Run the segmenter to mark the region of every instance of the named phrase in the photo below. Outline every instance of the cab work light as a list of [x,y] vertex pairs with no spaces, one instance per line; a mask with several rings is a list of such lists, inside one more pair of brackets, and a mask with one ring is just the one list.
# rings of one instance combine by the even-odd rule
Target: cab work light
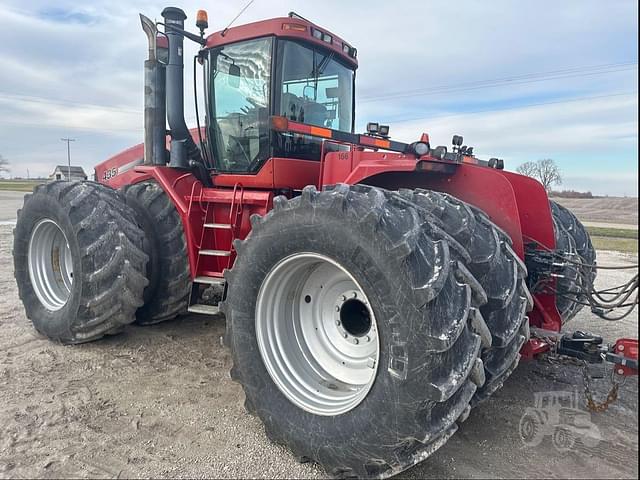
[[315,28],[311,28],[311,30],[313,37],[317,39],[325,42],[331,44],[333,40],[331,35],[330,35],[319,30]]

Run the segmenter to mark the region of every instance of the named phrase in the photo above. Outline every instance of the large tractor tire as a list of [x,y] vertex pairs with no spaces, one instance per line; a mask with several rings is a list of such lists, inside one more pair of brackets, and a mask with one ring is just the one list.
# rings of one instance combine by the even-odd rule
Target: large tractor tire
[[423,460],[447,441],[468,414],[474,393],[485,383],[481,355],[483,320],[472,314],[482,294],[475,279],[452,254],[453,239],[441,230],[424,228],[418,211],[400,198],[373,187],[340,185],[321,192],[306,186],[300,197],[290,200],[278,196],[274,201],[274,209],[264,217],[252,216],[252,233],[243,241],[234,242],[238,255],[232,270],[227,272],[228,295],[221,307],[228,323],[226,339],[233,356],[232,377],[244,387],[247,408],[261,418],[272,441],[287,445],[299,459],[319,462],[330,475],[342,477],[388,477]]
[[36,186],[33,194],[26,195],[23,208],[19,211],[14,236],[14,266],[19,295],[36,330],[49,338],[68,344],[88,342],[118,331],[125,325],[134,321],[136,309],[142,305],[143,291],[148,282],[145,276],[147,257],[143,250],[143,233],[138,227],[133,213],[116,191],[95,182],[73,182],[60,181]]
[[557,297],[556,304],[562,320],[563,324],[572,319],[583,307],[587,300],[585,293],[595,280],[597,271],[596,266],[596,252],[593,246],[589,235],[584,226],[571,211],[554,201],[549,201],[553,218],[556,244],[556,250],[560,250],[569,261],[566,262],[561,275],[557,280]]
[[149,325],[172,319],[187,312],[191,285],[190,269],[185,236],[181,218],[173,203],[161,187],[153,181],[147,181],[124,187],[123,192],[127,204],[134,210],[139,225],[145,233],[144,249],[150,259],[147,271],[149,283],[144,292],[144,305],[138,310],[136,315],[138,324]]
[[525,282],[527,271],[524,264],[511,247],[511,239],[480,210],[448,194],[419,189],[413,190],[400,190],[399,194],[417,206],[422,214],[425,224],[437,226],[452,236],[460,246],[455,252],[460,252],[463,247],[469,256],[465,259],[460,258],[487,295],[479,302],[481,306],[476,314],[483,318],[492,337],[483,343],[482,357],[485,370],[486,382],[476,393],[473,400],[474,405],[484,400],[501,387],[519,363],[521,346],[529,339],[529,329],[527,313],[534,304]]

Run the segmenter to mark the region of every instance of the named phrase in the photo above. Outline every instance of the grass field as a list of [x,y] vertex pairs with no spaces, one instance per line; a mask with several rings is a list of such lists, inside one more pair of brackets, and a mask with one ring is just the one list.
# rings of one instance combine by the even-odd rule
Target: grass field
[[638,253],[638,230],[612,228],[594,227],[586,227],[591,237],[596,250],[612,250],[636,254]]
[[592,242],[596,250],[605,250],[618,251],[633,254],[638,254],[638,240],[636,239],[623,238],[607,237],[596,237],[592,237]]
[[638,239],[638,230],[628,229],[611,228],[597,227],[586,227],[587,230],[592,237],[609,237],[629,239]]
[[30,180],[12,180],[0,179],[0,190],[9,191],[31,192],[35,186],[39,184],[44,182],[44,180],[40,181]]

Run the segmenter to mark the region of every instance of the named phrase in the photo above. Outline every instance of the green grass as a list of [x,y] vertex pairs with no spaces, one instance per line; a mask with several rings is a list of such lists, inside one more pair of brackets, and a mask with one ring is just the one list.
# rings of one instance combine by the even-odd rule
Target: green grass
[[598,250],[611,250],[634,254],[638,253],[638,229],[625,229],[602,227],[586,227],[587,230],[591,237],[594,247]]
[[596,250],[607,250],[620,251],[620,252],[636,254],[638,253],[638,240],[631,238],[617,238],[613,237],[591,236],[592,242]]
[[638,229],[621,229],[617,228],[597,227],[586,227],[587,230],[592,237],[611,237],[623,239],[638,239]]
[[21,180],[12,180],[0,179],[0,190],[8,191],[31,192],[35,186],[45,181]]

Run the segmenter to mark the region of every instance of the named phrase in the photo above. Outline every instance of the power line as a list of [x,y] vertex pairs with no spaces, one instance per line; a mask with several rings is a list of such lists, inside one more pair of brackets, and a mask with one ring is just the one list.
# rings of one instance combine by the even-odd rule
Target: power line
[[461,113],[433,115],[408,118],[392,119],[386,120],[390,123],[401,123],[418,120],[438,118],[445,118],[471,115],[475,114],[513,110],[549,105],[578,102],[596,99],[615,97],[637,95],[638,91],[637,90],[632,92],[622,92],[613,94],[593,96],[583,97],[576,97],[568,99],[556,101],[544,102],[519,105],[508,107],[478,110]]
[[360,103],[367,103],[408,97],[433,95],[445,93],[454,93],[510,85],[519,85],[546,81],[615,73],[637,69],[637,62],[628,62],[626,63],[612,64],[589,67],[575,67],[570,69],[533,73],[454,84],[443,85],[424,89],[398,91],[381,95],[360,97]]
[[[448,84],[424,89],[408,90],[391,92],[387,95],[392,95],[404,93],[419,93],[425,90],[436,90],[463,87],[474,86],[481,84],[492,83],[498,81],[512,81],[529,79],[538,77],[542,77],[566,74],[570,74],[595,71],[622,68],[637,68],[637,62],[624,62],[620,63],[604,64],[599,65],[575,67],[555,70],[551,70],[539,72],[532,72],[501,77],[464,82],[452,85]],[[375,95],[373,96],[365,96],[365,98],[376,98],[380,96]]]
[[78,102],[66,100],[56,100],[38,96],[7,93],[0,93],[0,98],[8,100],[17,100],[23,102],[67,106],[71,106],[80,108],[89,109],[111,111],[121,113],[141,115],[144,111],[138,110],[87,103]]

